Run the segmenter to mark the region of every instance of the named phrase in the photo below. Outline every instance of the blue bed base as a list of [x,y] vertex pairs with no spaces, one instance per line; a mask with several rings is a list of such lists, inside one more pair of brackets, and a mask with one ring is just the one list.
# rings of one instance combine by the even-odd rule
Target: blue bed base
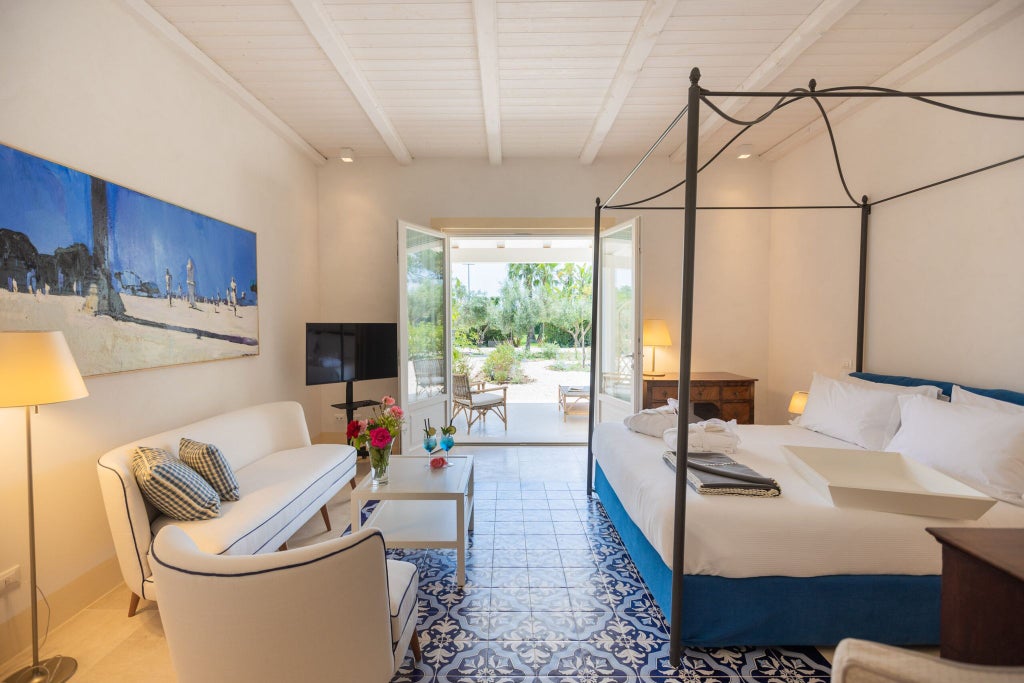
[[[688,574],[684,579],[684,589],[682,643],[690,646],[831,645],[848,636],[901,645],[933,645],[939,643],[940,576],[870,575],[839,575],[804,578],[780,577],[731,578]],[[671,610],[672,572],[626,512],[599,465],[596,465],[595,489],[655,600],[667,616]],[[777,542],[784,543],[787,530],[780,529]]]

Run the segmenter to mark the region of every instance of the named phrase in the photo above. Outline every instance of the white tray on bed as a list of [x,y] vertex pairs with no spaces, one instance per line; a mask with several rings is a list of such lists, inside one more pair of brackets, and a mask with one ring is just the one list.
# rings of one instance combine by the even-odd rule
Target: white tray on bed
[[823,497],[835,506],[865,509],[903,514],[954,519],[978,519],[997,502],[966,485],[931,468],[904,457],[900,453],[783,445],[783,452],[790,463]]

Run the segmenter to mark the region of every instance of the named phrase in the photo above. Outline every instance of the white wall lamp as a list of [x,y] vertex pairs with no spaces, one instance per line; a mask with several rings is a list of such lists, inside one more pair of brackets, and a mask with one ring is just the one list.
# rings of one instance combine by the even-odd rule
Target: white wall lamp
[[753,156],[753,149],[752,145],[748,144],[741,144],[737,149],[737,159],[747,159]]
[[342,148],[339,153],[339,158],[342,162],[346,163],[350,163],[354,162],[354,151],[350,148]]

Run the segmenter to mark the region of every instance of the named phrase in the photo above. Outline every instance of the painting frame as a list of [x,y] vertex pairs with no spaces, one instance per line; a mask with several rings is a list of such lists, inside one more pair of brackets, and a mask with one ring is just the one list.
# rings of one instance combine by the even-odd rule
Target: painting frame
[[62,330],[84,377],[92,377],[181,365],[260,356],[258,237],[256,232],[0,142],[0,331]]

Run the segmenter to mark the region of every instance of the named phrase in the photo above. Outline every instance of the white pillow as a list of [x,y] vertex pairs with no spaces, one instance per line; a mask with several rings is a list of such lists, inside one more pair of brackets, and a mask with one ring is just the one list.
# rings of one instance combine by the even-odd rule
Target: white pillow
[[1024,413],[1010,414],[970,405],[933,401],[917,396],[903,396],[899,399],[903,424],[885,450],[897,452],[958,479],[991,497],[1024,506]]
[[880,382],[876,382],[852,376],[846,376],[840,379],[846,382],[869,387],[899,395],[914,394],[924,395],[934,399],[939,399],[942,393],[941,388],[933,385],[908,386],[891,384]]
[[1024,413],[1024,406],[1019,405],[976,394],[964,389],[958,385],[954,385],[952,395],[952,403],[956,404],[982,407],[1009,414],[1020,414]]
[[856,444],[870,450],[881,450],[897,431],[900,420],[899,405],[897,401],[897,394],[856,383],[840,381],[815,373],[813,377],[804,412],[796,423],[805,428]]

